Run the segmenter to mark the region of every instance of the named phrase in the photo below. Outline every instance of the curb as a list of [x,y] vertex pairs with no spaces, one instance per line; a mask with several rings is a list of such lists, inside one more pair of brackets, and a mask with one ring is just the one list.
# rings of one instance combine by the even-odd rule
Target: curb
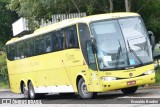
[[4,92],[7,91],[5,92],[10,91],[12,90],[8,89],[0,89],[0,92]]
[[160,89],[160,86],[150,86],[148,87],[143,87],[146,89]]
[[146,85],[141,89],[160,89],[160,85],[148,85],[150,86]]

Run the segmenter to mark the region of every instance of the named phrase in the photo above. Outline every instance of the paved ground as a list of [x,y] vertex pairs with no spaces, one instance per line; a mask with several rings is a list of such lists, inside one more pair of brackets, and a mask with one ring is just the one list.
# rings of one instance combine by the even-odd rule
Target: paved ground
[[[130,107],[134,106],[139,107],[143,107],[144,105],[145,104],[130,104],[131,100],[131,97],[133,101],[135,98],[135,101],[146,100],[142,98],[159,98],[160,98],[160,89],[159,88],[157,89],[143,89],[139,90],[134,94],[129,95],[125,95],[120,91],[112,91],[105,93],[98,94],[98,95],[95,99],[85,100],[80,99],[78,95],[76,94],[77,95],[68,96],[64,96],[56,94],[51,95],[47,95],[42,99],[37,99],[39,100],[43,103],[48,104],[57,104],[53,106],[55,107],[64,106],[66,106],[67,103],[67,106],[74,107],[82,107],[84,103],[86,107],[87,106],[89,107],[106,106],[119,106],[116,104],[123,105],[127,102],[130,105],[126,105],[126,104],[124,105]],[[9,91],[10,90],[6,91],[2,90],[4,91],[0,91],[0,98],[16,98],[18,100],[25,100],[22,95],[18,94],[15,94]],[[159,103],[159,104],[152,104],[155,106],[160,106],[160,100],[160,99],[158,99]],[[7,107],[10,105],[3,105],[3,107]],[[145,105],[149,106],[153,106],[149,104],[146,104]],[[15,105],[17,107],[21,105]],[[38,105],[40,106],[46,106],[44,105]],[[149,100],[153,100],[155,99],[149,99]],[[50,105],[46,105],[47,106],[52,106]],[[112,105],[107,105],[110,104]],[[28,105],[23,105],[26,106]],[[156,101],[156,99],[154,100]],[[32,106],[34,106],[33,104]]]

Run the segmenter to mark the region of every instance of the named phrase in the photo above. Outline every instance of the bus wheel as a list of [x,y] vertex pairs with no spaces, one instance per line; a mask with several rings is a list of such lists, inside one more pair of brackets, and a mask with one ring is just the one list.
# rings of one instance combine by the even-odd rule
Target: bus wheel
[[29,88],[29,95],[31,99],[35,99],[36,98],[36,94],[34,90],[34,88],[32,84],[32,82],[29,82],[28,86]]
[[78,92],[81,98],[84,99],[88,99],[93,98],[93,96],[97,93],[89,92],[88,92],[86,83],[85,82],[83,78],[81,78],[78,83]]
[[22,86],[24,98],[28,98],[27,99],[29,98],[29,94],[27,86],[25,84],[24,82]]
[[136,92],[138,88],[138,86],[134,86],[136,87],[132,87],[121,89],[121,91],[125,94],[132,94]]

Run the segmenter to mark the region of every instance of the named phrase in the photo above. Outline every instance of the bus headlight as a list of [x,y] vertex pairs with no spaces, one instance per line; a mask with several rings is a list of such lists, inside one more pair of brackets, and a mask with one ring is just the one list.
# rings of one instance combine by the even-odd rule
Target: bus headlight
[[100,78],[104,81],[109,81],[116,80],[116,78],[114,77],[102,77]]
[[151,74],[155,72],[154,70],[150,70],[146,72],[143,74],[147,75]]

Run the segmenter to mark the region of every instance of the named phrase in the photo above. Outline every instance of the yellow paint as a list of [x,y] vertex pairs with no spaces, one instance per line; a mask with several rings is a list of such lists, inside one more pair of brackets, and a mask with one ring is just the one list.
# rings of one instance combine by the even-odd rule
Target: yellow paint
[[[72,85],[75,92],[77,92],[77,87],[76,80],[78,76],[82,76],[84,78],[87,85],[89,91],[92,92],[104,92],[110,90],[119,89],[131,86],[127,86],[127,81],[129,81],[136,80],[136,84],[134,86],[146,84],[150,83],[154,83],[155,79],[155,73],[149,75],[139,76],[141,75],[145,72],[149,70],[153,70],[154,69],[154,65],[152,64],[133,69],[126,70],[104,71],[94,71],[90,69],[89,68],[85,62],[84,64],[85,61],[82,54],[81,49],[66,49],[68,50],[64,50],[50,53],[36,56],[23,59],[19,60],[11,61],[7,60],[7,64],[10,82],[11,86],[11,90],[16,93],[20,93],[20,81],[24,81],[26,85],[28,81],[31,80],[33,84],[33,86],[37,87],[40,86],[49,86],[68,85]],[[111,14],[105,14],[86,17],[85,18],[73,19],[61,22],[56,24],[41,28],[37,30],[32,34],[19,38],[16,38],[9,41],[6,43],[8,44],[28,38],[35,36],[38,36],[38,34],[42,34],[48,32],[67,26],[83,22],[89,24],[91,21],[107,19],[121,17],[135,16],[139,16],[138,14],[132,13],[113,13]],[[122,78],[117,80],[111,81],[102,81],[100,77],[107,76],[111,77]],[[128,73],[133,73],[133,77],[131,78]],[[84,71],[86,72],[81,72]]]

